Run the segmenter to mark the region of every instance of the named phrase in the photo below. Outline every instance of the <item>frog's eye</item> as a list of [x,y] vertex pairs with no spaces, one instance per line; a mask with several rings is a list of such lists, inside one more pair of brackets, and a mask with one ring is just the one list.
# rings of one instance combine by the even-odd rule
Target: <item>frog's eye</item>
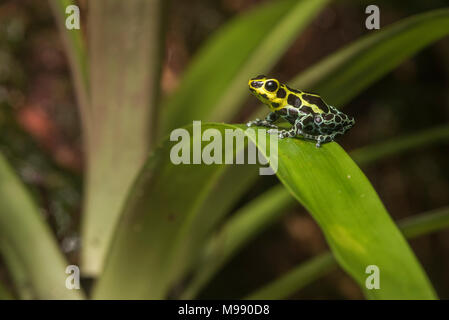
[[269,80],[271,81],[267,81],[265,85],[265,89],[271,92],[277,91],[275,90],[278,88],[278,84],[275,81]]

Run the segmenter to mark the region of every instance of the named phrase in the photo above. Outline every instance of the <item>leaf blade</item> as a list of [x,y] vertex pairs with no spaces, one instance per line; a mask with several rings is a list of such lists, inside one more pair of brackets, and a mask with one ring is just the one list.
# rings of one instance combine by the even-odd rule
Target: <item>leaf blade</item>
[[113,0],[102,3],[97,1],[89,2],[89,19],[90,97],[90,117],[85,125],[84,140],[86,159],[86,186],[84,210],[81,229],[83,245],[81,253],[82,269],[85,275],[96,276],[101,272],[106,254],[122,207],[129,189],[142,166],[155,138],[157,119],[157,104],[160,80],[160,64],[164,43],[162,37],[165,12],[167,1],[150,1],[142,0],[128,1]]
[[15,254],[13,262],[7,265],[21,264],[21,271],[25,272],[28,280],[31,284],[36,298],[43,299],[83,299],[83,294],[78,290],[67,290],[65,284],[66,278],[65,269],[68,265],[58,247],[55,239],[48,226],[26,190],[5,159],[0,153],[0,243],[0,250],[7,248],[13,252],[4,253],[4,258],[8,259],[11,253]]

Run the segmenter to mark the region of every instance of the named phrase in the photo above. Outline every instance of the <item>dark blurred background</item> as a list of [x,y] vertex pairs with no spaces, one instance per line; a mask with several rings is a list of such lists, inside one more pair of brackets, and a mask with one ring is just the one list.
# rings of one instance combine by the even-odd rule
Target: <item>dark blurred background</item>
[[[78,231],[81,198],[83,158],[78,113],[68,66],[56,25],[46,1],[36,0],[0,1],[0,151],[4,153],[32,191],[71,262],[76,263],[79,244]],[[345,112],[356,117],[357,123],[350,133],[339,141],[348,151],[367,145],[446,123],[449,119],[449,39],[446,38],[422,51],[366,90],[345,107]],[[278,222],[260,235],[227,266],[202,293],[203,298],[238,298],[255,288],[281,275],[299,263],[326,250],[327,246],[321,232],[311,217],[299,205]],[[410,15],[446,6],[444,0],[410,1],[334,1],[314,20],[288,51],[270,74],[286,82],[315,62],[363,35],[372,32],[365,29],[365,7],[370,4],[378,4],[381,12],[381,28]],[[447,144],[415,150],[404,155],[392,157],[363,168],[395,221],[404,218],[449,204],[449,153]],[[174,0],[170,12],[162,79],[163,94],[168,94],[176,88],[180,76],[192,57],[207,37],[232,17],[264,1],[258,0]],[[410,240],[413,249],[424,267],[441,298],[449,298],[449,230]],[[357,285],[339,269],[316,282],[291,297],[305,299],[354,299],[363,297]],[[256,99],[248,99],[236,121],[241,122],[257,105]],[[87,1],[79,1],[85,31]],[[8,283],[9,276],[0,259],[0,278]],[[266,185],[275,183],[268,179]]]

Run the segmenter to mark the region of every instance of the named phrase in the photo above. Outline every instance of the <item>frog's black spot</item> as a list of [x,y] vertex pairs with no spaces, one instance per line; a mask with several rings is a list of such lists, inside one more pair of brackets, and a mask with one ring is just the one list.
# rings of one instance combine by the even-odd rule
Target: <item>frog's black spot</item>
[[261,98],[262,96],[263,98],[268,100],[268,96],[265,94],[261,94]]
[[314,131],[314,126],[309,124],[310,125],[307,125],[303,127],[303,131],[310,133]]
[[287,101],[289,105],[293,106],[297,108],[299,108],[300,107],[302,103],[300,98],[292,94],[289,94],[288,97]]
[[288,115],[288,109],[284,108],[274,111],[280,115]]
[[303,106],[298,110],[304,113],[308,114],[312,112],[311,108],[306,106]]
[[310,117],[305,117],[307,118],[302,121],[302,122],[304,126],[308,126],[306,125],[314,123],[313,122],[313,117],[309,116]]
[[262,81],[252,81],[251,84],[251,86],[255,88],[259,88],[262,87],[263,83]]
[[302,97],[303,99],[312,104],[314,104],[318,106],[323,112],[327,113],[329,112],[329,108],[328,107],[320,97],[311,95],[309,94],[303,94]]
[[290,108],[286,109],[288,110],[287,112],[289,115],[296,116],[298,115],[298,110],[296,109]]
[[273,106],[271,107],[275,108],[279,107],[279,103],[274,102],[270,104]]
[[334,118],[334,114],[325,114],[324,117],[325,120],[329,121],[333,119]]
[[336,115],[335,118],[335,122],[340,123],[342,120],[343,119],[339,116],[341,115]]
[[285,98],[286,94],[286,91],[282,88],[280,88],[277,92],[276,96],[279,98]]
[[253,80],[258,80],[266,78],[265,77],[265,75],[258,75],[257,77],[250,79]]
[[295,123],[297,119],[297,117],[295,116],[288,116],[284,118],[290,123],[293,124],[295,124]]
[[335,128],[336,131],[339,131],[343,129],[343,127],[340,123],[340,125],[337,125]]
[[320,116],[316,116],[314,119],[315,122],[319,124],[320,123],[322,122],[322,118]]

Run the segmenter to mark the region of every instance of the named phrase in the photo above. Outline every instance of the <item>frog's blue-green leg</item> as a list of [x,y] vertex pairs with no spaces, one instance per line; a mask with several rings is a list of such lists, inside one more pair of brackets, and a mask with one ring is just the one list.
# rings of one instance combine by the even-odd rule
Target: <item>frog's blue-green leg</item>
[[317,141],[316,146],[317,147],[319,148],[320,147],[322,143],[326,143],[334,141],[336,135],[341,134],[338,132],[333,133],[328,135],[321,135],[315,136],[311,139],[313,139]]
[[264,120],[256,119],[253,121],[251,121],[247,122],[247,126],[250,127],[254,125],[257,126],[262,126],[266,127],[273,128],[277,129],[278,127],[277,126],[273,124],[279,117],[279,115],[274,112],[270,112],[266,117]]

